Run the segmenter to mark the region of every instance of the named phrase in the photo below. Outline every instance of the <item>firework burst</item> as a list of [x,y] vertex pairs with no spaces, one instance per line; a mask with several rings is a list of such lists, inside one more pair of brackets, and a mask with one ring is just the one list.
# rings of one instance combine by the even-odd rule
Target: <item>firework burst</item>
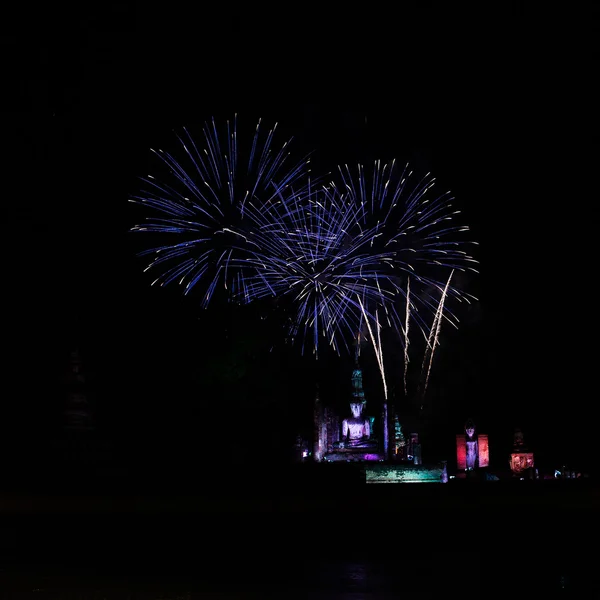
[[[288,194],[293,194],[294,185],[299,183],[305,172],[306,160],[291,164],[288,141],[276,150],[272,142],[276,126],[264,132],[260,120],[248,145],[238,144],[237,118],[219,132],[214,120],[204,125],[201,141],[197,142],[186,128],[176,135],[179,148],[177,154],[161,150],[151,150],[164,174],[157,177],[150,175],[141,179],[143,183],[141,191],[129,200],[152,210],[156,216],[147,218],[144,223],[133,227],[133,231],[160,234],[165,242],[139,254],[152,257],[147,269],[159,272],[152,284],[165,285],[175,281],[182,285],[186,294],[203,282],[202,305],[207,306],[218,286],[226,290],[230,296],[239,300],[246,298],[243,281],[250,264],[246,260],[253,250],[248,231]],[[248,214],[256,209],[257,215]]]
[[129,199],[155,213],[133,231],[160,235],[163,243],[140,253],[152,257],[146,270],[158,271],[153,284],[179,283],[186,293],[201,287],[201,305],[206,307],[218,288],[231,299],[244,303],[269,297],[282,301],[289,314],[289,336],[317,355],[323,342],[336,350],[349,349],[358,332],[368,328],[384,380],[380,331],[384,327],[394,328],[403,342],[405,379],[408,362],[408,331],[419,330],[427,343],[438,332],[442,317],[456,327],[458,320],[450,308],[452,301],[469,301],[473,297],[446,283],[449,272],[475,271],[476,260],[468,253],[467,227],[455,223],[459,213],[449,192],[436,194],[434,177],[415,178],[410,168],[376,161],[371,168],[342,166],[326,186],[310,178],[309,160],[291,161],[288,142],[277,149],[273,144],[275,128],[263,130],[260,121],[247,144],[239,144],[236,119],[219,132],[214,121],[205,124],[199,143],[185,128],[177,135],[178,152],[153,151],[162,172],[142,178],[142,190]]

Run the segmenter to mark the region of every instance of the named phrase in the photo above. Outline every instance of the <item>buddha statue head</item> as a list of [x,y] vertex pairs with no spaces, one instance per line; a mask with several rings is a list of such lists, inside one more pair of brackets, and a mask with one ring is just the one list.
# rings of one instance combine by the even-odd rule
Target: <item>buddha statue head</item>
[[350,408],[352,415],[354,419],[359,419],[361,418],[365,402],[356,402],[354,401],[350,403]]
[[473,439],[473,438],[475,434],[475,424],[473,420],[469,418],[465,424],[465,433],[468,439]]

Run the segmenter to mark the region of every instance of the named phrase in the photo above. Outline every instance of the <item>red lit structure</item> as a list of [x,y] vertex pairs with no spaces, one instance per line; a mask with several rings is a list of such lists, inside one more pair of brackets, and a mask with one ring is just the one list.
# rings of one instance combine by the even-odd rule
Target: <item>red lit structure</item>
[[510,463],[510,467],[513,473],[517,474],[529,468],[534,468],[534,454],[531,452],[515,452],[511,454]]
[[487,434],[478,434],[478,457],[479,467],[489,467],[489,442]]
[[458,470],[466,470],[466,438],[464,434],[458,434],[456,437],[456,445],[457,467]]
[[457,470],[461,471],[471,471],[478,467],[489,467],[489,442],[487,434],[475,434],[475,425],[470,418],[465,425],[465,433],[456,436],[456,448]]
[[521,473],[527,469],[534,468],[534,454],[525,445],[522,431],[517,426],[514,433],[514,439],[512,452],[510,456],[510,467],[513,473],[517,475]]

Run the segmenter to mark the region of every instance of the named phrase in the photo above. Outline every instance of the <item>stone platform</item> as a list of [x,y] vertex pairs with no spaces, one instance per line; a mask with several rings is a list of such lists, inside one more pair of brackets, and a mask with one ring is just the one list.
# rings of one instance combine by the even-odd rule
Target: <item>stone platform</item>
[[323,460],[327,462],[376,462],[383,461],[385,457],[383,453],[379,452],[377,448],[343,448],[324,455]]
[[442,467],[438,466],[416,465],[415,464],[376,464],[365,466],[365,475],[367,484],[374,483],[441,483]]

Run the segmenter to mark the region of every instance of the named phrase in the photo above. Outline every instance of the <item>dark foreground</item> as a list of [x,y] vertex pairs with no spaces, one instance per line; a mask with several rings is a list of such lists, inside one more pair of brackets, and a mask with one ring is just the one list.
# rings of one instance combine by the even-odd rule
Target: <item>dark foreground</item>
[[305,481],[297,486],[241,482],[237,485],[207,486],[199,493],[105,491],[57,494],[25,493],[1,494],[0,598],[219,598],[397,598],[409,593],[425,598],[448,594],[481,597],[485,594],[536,592],[545,596],[595,597],[600,591],[596,546],[600,513],[600,490],[594,481],[506,482],[456,482],[447,484],[361,485],[350,481]]

